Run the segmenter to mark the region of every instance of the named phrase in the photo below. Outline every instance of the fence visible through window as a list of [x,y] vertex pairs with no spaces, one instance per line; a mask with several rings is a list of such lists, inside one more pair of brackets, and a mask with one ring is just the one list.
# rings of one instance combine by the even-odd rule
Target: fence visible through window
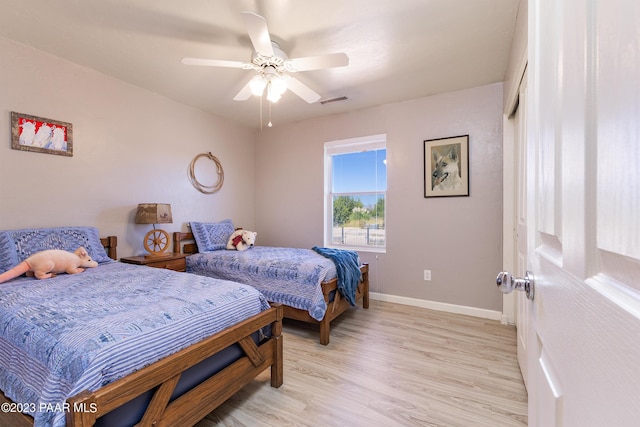
[[333,228],[332,243],[336,245],[355,246],[363,246],[384,247],[386,237],[384,228],[374,225],[372,226],[365,226],[364,228],[339,226]]
[[331,236],[331,242],[335,245],[372,247],[385,247],[386,241],[386,234],[384,216],[384,209],[385,199],[383,194],[364,195],[360,194],[343,195],[333,196],[333,217],[334,221]]

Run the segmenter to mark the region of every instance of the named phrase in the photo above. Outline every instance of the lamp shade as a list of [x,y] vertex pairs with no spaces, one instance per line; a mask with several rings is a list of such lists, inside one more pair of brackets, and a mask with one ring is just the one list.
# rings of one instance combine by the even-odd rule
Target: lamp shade
[[135,224],[155,224],[172,223],[171,204],[149,203],[147,204],[139,204],[137,208],[135,219]]

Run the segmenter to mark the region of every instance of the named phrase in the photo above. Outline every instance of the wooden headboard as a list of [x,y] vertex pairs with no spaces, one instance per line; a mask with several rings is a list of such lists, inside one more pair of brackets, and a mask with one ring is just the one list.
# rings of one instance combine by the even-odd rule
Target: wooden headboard
[[111,259],[116,260],[117,260],[117,236],[109,236],[104,238],[100,238],[100,240],[105,249],[107,254]]
[[[173,247],[175,252],[187,254],[193,254],[198,253],[198,249],[193,234],[190,232],[173,232]],[[190,243],[185,243],[186,240]]]

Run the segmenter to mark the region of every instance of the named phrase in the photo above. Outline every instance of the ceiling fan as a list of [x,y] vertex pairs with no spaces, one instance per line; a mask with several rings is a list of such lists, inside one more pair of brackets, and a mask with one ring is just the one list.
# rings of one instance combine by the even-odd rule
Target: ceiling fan
[[266,21],[263,17],[252,12],[242,12],[245,22],[254,50],[250,62],[193,58],[182,58],[182,64],[190,65],[237,68],[257,71],[258,75],[254,76],[236,95],[233,99],[237,101],[247,100],[251,95],[262,96],[265,90],[267,91],[267,99],[271,102],[277,102],[283,93],[288,89],[308,103],[318,102],[321,96],[294,77],[292,77],[289,73],[345,66],[349,64],[349,57],[344,53],[338,53],[289,59],[276,42],[271,39],[267,26]]

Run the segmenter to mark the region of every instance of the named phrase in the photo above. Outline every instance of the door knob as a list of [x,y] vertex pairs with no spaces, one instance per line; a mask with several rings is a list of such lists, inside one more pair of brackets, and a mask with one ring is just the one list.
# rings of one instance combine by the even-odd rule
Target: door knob
[[496,282],[500,291],[504,293],[509,293],[515,289],[526,292],[527,298],[533,301],[534,297],[534,278],[531,272],[527,271],[524,278],[515,278],[508,272],[500,272],[497,277]]

